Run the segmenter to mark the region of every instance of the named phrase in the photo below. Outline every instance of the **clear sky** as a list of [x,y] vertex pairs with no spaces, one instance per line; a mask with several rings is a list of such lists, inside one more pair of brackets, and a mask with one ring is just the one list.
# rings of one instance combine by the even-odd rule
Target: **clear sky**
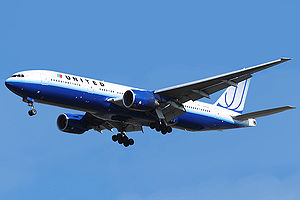
[[[135,145],[127,148],[112,142],[110,132],[106,132],[102,135],[94,131],[90,131],[82,135],[73,135],[60,132],[56,126],[56,117],[63,112],[79,113],[79,112],[40,104],[36,105],[39,115],[29,118],[27,105],[5,87],[4,81],[15,72],[32,69],[50,69],[147,89],[157,89],[196,80],[258,64],[282,57],[292,57],[293,60],[262,72],[256,74],[251,83],[245,108],[246,112],[286,105],[300,106],[299,82],[300,44],[299,12],[300,2],[295,0],[247,1],[102,1],[95,0],[75,1],[53,0],[49,1],[31,0],[0,1],[0,89],[2,113],[1,117],[0,162],[0,199],[63,199],[68,199],[167,200],[221,199],[236,200],[284,199],[293,200],[300,199],[300,151],[299,110],[293,110],[269,117],[258,119],[258,127],[234,130],[190,133],[176,130],[171,134],[164,136],[146,127],[144,133],[128,133],[136,141]],[[209,102],[213,103],[222,94],[217,92]]]

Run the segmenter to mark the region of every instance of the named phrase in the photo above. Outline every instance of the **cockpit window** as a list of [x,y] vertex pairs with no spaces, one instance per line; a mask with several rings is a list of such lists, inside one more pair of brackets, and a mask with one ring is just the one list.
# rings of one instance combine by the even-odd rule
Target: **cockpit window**
[[16,75],[12,75],[12,77],[24,77],[24,75],[22,74],[14,74]]

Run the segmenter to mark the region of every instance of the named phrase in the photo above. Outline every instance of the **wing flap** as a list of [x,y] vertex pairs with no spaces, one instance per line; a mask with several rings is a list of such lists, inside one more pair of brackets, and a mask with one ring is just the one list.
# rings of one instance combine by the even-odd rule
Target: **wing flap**
[[84,119],[88,121],[90,125],[91,128],[101,133],[103,132],[101,131],[106,129],[112,132],[113,132],[113,128],[115,128],[119,131],[121,132],[123,131],[127,132],[142,131],[143,133],[143,129],[141,125],[133,124],[119,121],[114,121],[104,120],[99,118],[92,114],[87,112],[84,116]]
[[253,118],[257,118],[266,116],[271,115],[282,112],[287,110],[294,109],[295,109],[295,107],[287,106],[283,106],[285,107],[281,107],[270,109],[259,111],[243,114],[242,115],[234,116],[233,118],[237,120],[243,120]]
[[185,113],[186,112],[185,108],[181,105],[178,105],[174,102],[170,102],[170,104],[163,109],[162,112],[164,116],[166,121],[168,122]]

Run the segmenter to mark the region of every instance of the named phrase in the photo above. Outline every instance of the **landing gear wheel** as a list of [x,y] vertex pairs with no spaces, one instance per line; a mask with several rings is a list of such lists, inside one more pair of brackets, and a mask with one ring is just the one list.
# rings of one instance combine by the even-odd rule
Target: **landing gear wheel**
[[123,143],[123,138],[118,138],[118,143],[121,144]]
[[37,111],[34,109],[32,109],[28,111],[28,113],[31,117],[32,116],[37,114]]
[[123,135],[123,142],[126,143],[124,142],[128,141],[128,137],[125,135]]
[[112,139],[115,143],[118,139],[117,135],[113,135],[112,138]]
[[122,134],[119,133],[115,136],[117,136],[117,140],[121,139],[122,138]]
[[151,129],[155,129],[155,123],[150,123],[150,127]]
[[159,123],[155,123],[155,129],[158,133],[159,132],[161,131],[161,127]]
[[134,140],[133,139],[129,139],[128,141],[129,145],[133,145],[134,144]]
[[167,130],[165,129],[160,132],[164,135],[167,133]]
[[124,147],[128,147],[130,145],[128,141],[128,140],[123,143]]
[[160,126],[160,130],[164,131],[165,129],[166,131],[167,126],[163,123],[161,123]]
[[170,133],[172,132],[172,127],[168,126],[167,128],[167,132]]

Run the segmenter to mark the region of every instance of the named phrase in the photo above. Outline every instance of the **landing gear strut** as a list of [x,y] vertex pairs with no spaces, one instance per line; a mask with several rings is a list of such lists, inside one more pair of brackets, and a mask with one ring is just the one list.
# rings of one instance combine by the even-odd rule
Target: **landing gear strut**
[[114,142],[119,142],[117,143],[122,144],[126,147],[130,146],[128,145],[132,145],[134,144],[134,140],[130,138],[128,138],[124,132],[122,132],[120,133],[116,134],[118,135],[114,135],[113,134],[112,139]]
[[150,125],[149,125],[151,129],[155,129],[157,132],[161,132],[164,136],[167,133],[171,133],[172,131],[172,127],[167,125],[164,121],[160,121],[162,122],[150,123]]

